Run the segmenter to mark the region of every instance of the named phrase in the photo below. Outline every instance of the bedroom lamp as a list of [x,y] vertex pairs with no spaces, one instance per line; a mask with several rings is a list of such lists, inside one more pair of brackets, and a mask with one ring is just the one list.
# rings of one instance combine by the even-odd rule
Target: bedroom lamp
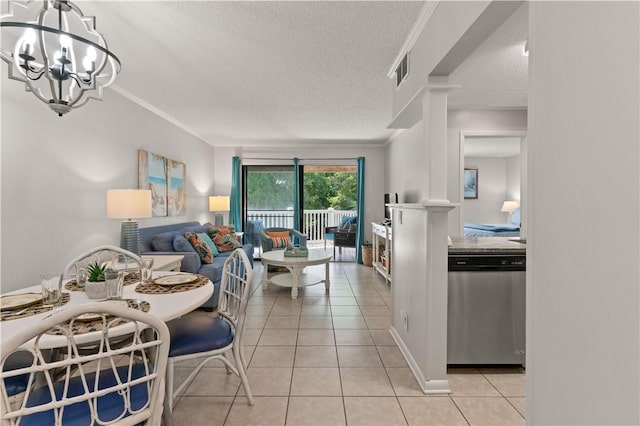
[[152,217],[152,212],[151,191],[142,189],[115,189],[107,191],[107,216],[111,219],[128,219],[121,223],[121,235],[120,246],[125,249],[134,253],[140,256],[140,241],[139,236],[138,223],[132,219]]
[[214,219],[214,226],[223,226],[223,212],[230,210],[230,196],[209,196],[209,209],[211,212],[215,212]]
[[510,223],[511,221],[512,215],[515,210],[519,207],[519,205],[517,201],[504,201],[503,206],[502,204],[501,212],[507,212],[508,214],[508,221],[506,222]]

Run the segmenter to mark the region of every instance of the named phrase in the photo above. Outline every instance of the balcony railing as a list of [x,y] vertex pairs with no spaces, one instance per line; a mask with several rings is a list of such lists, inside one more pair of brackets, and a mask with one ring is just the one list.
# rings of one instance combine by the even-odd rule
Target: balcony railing
[[[356,211],[352,210],[340,210],[326,209],[324,210],[304,210],[303,217],[302,231],[307,237],[309,242],[316,242],[324,240],[324,232],[326,227],[338,226],[343,217],[348,216],[356,216]],[[252,221],[260,221],[264,228],[274,227],[293,228],[293,210],[271,210],[267,211],[249,210],[247,214],[247,220]]]

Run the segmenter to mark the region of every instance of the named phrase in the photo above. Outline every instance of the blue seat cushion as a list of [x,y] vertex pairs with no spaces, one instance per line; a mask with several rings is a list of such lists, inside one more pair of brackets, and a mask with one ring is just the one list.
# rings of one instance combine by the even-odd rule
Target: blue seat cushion
[[[124,410],[123,396],[114,391],[97,398],[97,409],[99,413],[99,418],[104,421],[110,421],[118,417]],[[85,425],[92,424],[90,407],[88,401],[83,401],[64,407],[62,422],[65,426],[72,425]],[[131,387],[130,397],[131,403],[131,410],[136,411],[144,407],[148,402],[147,383],[142,383]],[[22,418],[21,425],[55,425],[53,409],[39,413],[35,413]],[[36,389],[30,393],[26,407],[41,405],[51,402],[51,397],[47,386]],[[117,384],[116,378],[111,369],[106,369],[100,371],[99,389],[109,388]],[[68,399],[84,393],[81,377],[75,377],[70,380],[67,395]],[[132,374],[132,380],[145,376],[144,364],[133,365]],[[53,382],[56,398],[60,400],[63,393],[64,381]],[[128,366],[117,367],[118,375],[122,381],[127,381],[128,373]],[[90,390],[95,382],[95,372],[86,375]]]
[[230,324],[226,321],[217,317],[203,316],[199,315],[179,318],[168,322],[167,325],[169,329],[171,337],[169,355],[171,357],[210,351],[226,347],[233,342],[233,332]]
[[[14,370],[31,366],[33,363],[33,357],[31,353],[26,351],[19,351],[10,355],[6,360],[3,367],[4,371]],[[27,389],[30,374],[26,373],[18,376],[9,377],[4,379],[4,385],[8,396],[12,396],[23,392]]]
[[214,258],[213,263],[209,264],[202,264],[201,269],[200,267],[199,273],[207,277],[213,282],[217,282],[221,280],[222,273],[225,259],[226,261],[226,255],[224,259],[220,259]]

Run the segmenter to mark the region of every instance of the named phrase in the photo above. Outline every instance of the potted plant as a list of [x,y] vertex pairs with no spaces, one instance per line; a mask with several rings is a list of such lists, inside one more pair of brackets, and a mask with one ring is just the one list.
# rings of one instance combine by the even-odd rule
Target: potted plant
[[107,293],[106,284],[104,274],[107,269],[106,264],[101,264],[97,261],[88,265],[87,272],[87,281],[85,285],[85,292],[90,299],[106,299]]

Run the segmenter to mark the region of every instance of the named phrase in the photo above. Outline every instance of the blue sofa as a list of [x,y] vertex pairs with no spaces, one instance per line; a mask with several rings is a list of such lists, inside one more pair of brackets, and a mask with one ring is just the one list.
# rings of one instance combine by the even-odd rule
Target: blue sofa
[[[214,293],[210,299],[201,306],[212,310],[217,307],[222,269],[224,263],[231,252],[223,252],[213,258],[213,263],[209,264],[202,263],[199,256],[183,235],[187,232],[205,232],[212,225],[206,222],[203,226],[198,222],[186,222],[140,229],[141,255],[174,255],[178,254],[184,256],[181,267],[181,271],[200,274],[209,278],[214,283]],[[245,244],[242,248],[247,254],[253,267],[253,244]]]

